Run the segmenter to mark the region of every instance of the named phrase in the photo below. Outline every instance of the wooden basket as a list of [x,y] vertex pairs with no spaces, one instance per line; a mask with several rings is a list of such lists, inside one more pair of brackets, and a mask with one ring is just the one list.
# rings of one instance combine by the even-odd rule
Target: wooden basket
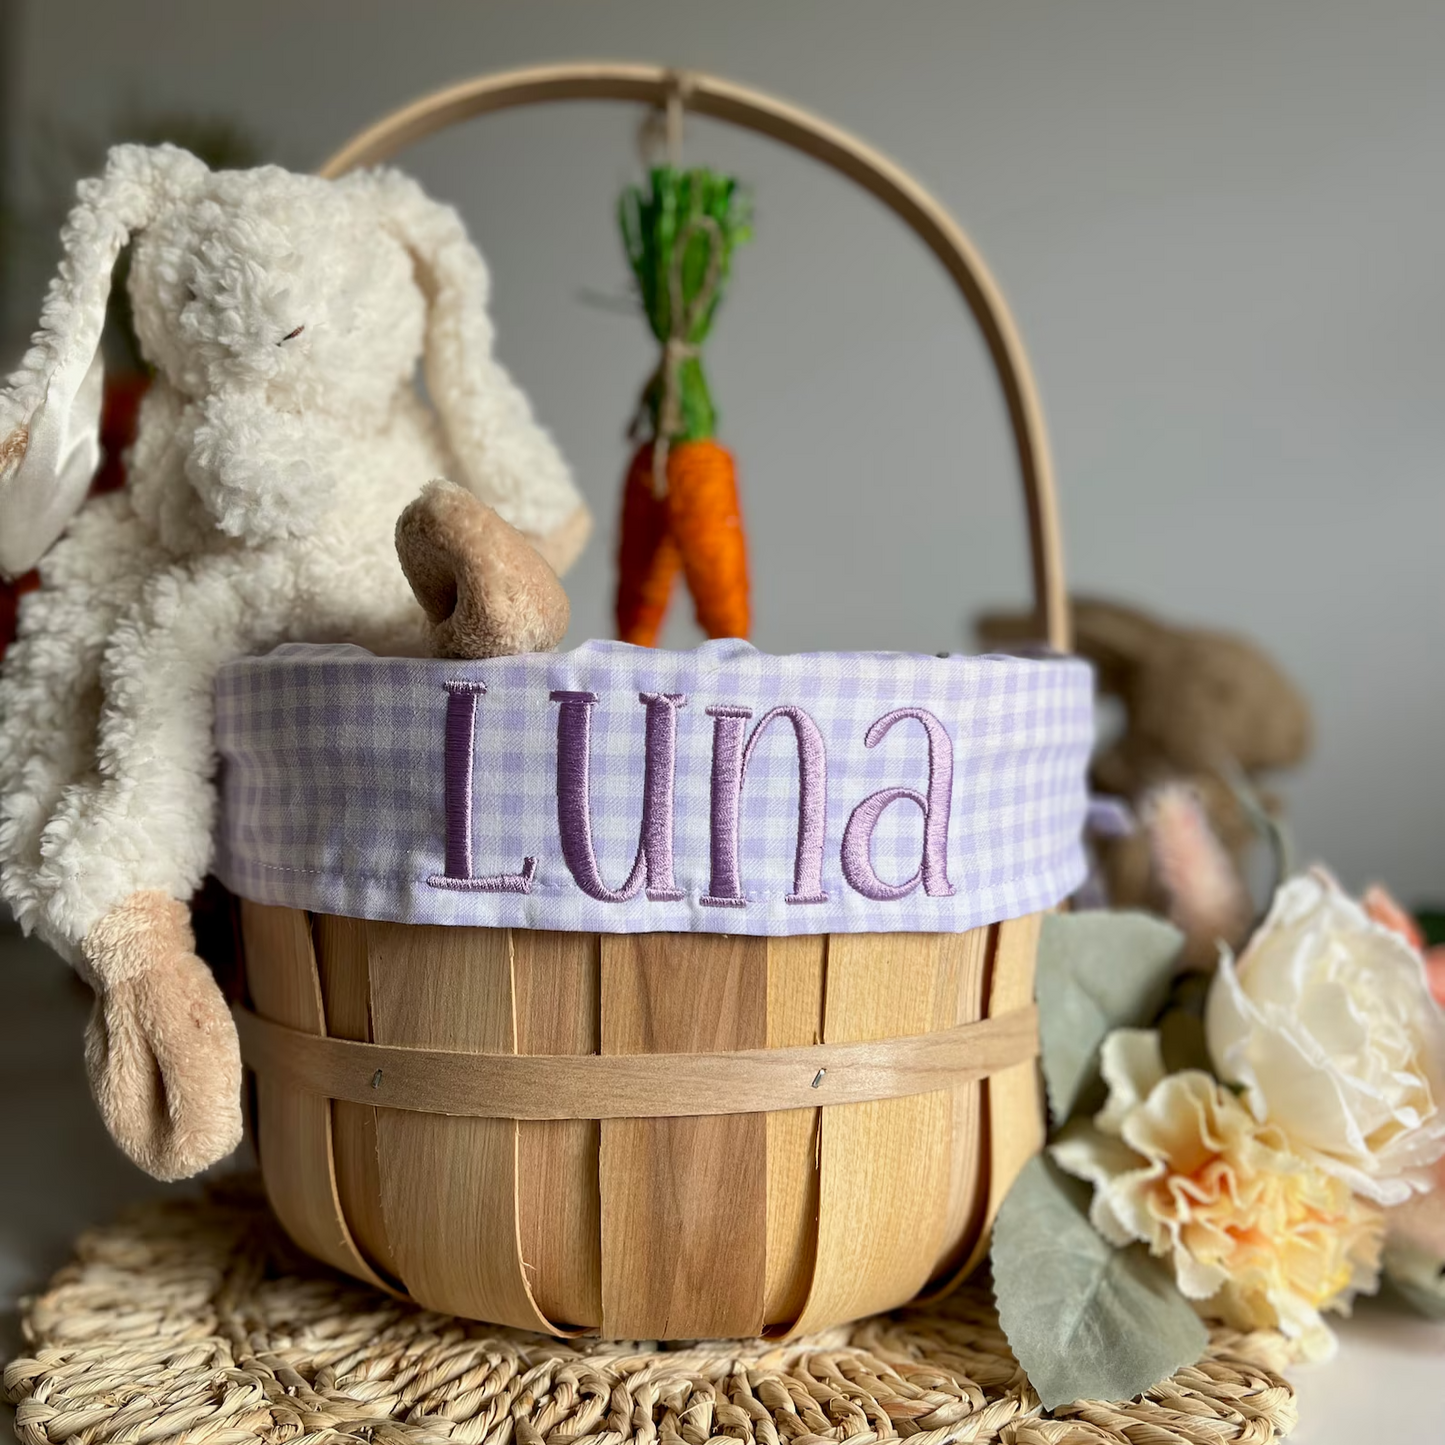
[[[267,1191],[278,1217],[301,1247],[352,1275],[441,1311],[554,1333],[588,1330],[619,1338],[729,1337],[803,1332],[892,1307],[960,1280],[979,1260],[1000,1198],[1044,1137],[1032,999],[1038,914],[957,933],[839,933],[793,937],[552,932],[371,922],[243,901],[241,909],[249,1006],[240,1018],[247,1059],[256,1072],[255,1129]],[[511,106],[562,99],[618,99],[690,109],[771,135],[841,170],[899,213],[949,269],[982,328],[1005,392],[1026,491],[1041,634],[1061,653],[1070,643],[1047,439],[1029,369],[1003,299],[964,233],[920,186],[858,141],[798,110],[723,80],[644,66],[583,64],[509,72],[428,96],[368,129],[325,166],[327,176],[376,162],[448,123]],[[776,1050],[794,1082],[779,1087],[759,1052]]]

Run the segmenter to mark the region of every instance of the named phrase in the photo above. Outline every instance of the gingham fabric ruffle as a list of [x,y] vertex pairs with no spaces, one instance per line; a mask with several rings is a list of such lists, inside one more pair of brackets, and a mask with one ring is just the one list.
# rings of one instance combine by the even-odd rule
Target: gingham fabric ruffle
[[291,645],[225,666],[217,679],[217,730],[223,809],[217,872],[232,892],[259,902],[379,920],[609,932],[686,931],[775,935],[859,931],[960,931],[1054,906],[1084,878],[1085,775],[1093,737],[1092,672],[1079,660],[829,653],[771,657],[740,641],[716,641],[682,654],[593,641],[573,651],[465,663],[377,657],[355,647]]

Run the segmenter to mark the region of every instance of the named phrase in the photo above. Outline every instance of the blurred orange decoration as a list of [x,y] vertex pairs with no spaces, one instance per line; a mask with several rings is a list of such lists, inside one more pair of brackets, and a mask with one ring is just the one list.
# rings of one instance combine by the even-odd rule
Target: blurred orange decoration
[[[106,378],[101,423],[102,460],[91,487],[91,495],[118,490],[125,482],[124,455],[135,439],[139,404],[151,380],[146,373],[128,371]],[[38,572],[33,570],[12,581],[0,580],[0,659],[16,635],[20,598],[40,585]]]

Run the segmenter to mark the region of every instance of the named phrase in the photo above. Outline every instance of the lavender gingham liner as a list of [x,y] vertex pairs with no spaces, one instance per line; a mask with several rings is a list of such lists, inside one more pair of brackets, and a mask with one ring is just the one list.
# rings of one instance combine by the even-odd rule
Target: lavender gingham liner
[[[1092,673],[1080,660],[832,652],[771,657],[740,641],[716,641],[680,654],[593,641],[571,652],[465,662],[377,657],[356,647],[289,644],[224,666],[217,681],[216,741],[221,760],[222,820],[216,872],[232,892],[257,902],[377,920],[605,932],[691,931],[779,935],[826,932],[959,931],[1045,909],[1064,899],[1084,878],[1085,774],[1093,739]],[[558,841],[558,692],[591,693],[590,815],[596,856],[606,885],[618,890],[639,851],[646,713],[640,693],[685,694],[677,713],[673,853],[677,900],[599,901],[575,883]],[[896,708],[925,709],[944,724],[954,755],[947,847],[948,897],[919,888],[889,901],[864,896],[845,879],[839,858],[844,829],[860,800],[886,787],[930,789],[925,729],[907,721],[870,749],[863,742],[871,723]],[[750,708],[749,728],[780,704],[802,708],[817,725],[827,752],[822,902],[790,903],[799,825],[799,749],[790,726],[769,727],[748,765],[740,806],[738,854],[746,907],[709,907],[713,706]],[[471,824],[477,873],[516,873],[525,855],[537,859],[528,892],[458,891],[433,885],[447,863],[446,753],[449,683],[483,684],[475,709]],[[879,879],[898,884],[920,869],[925,814],[906,800],[884,808],[872,835],[871,860]]]

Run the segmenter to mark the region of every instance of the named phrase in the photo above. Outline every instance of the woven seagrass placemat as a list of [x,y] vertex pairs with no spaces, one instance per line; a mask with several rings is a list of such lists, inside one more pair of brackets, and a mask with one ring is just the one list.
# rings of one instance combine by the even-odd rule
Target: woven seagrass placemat
[[653,1343],[572,1343],[451,1319],[396,1302],[304,1259],[273,1224],[254,1184],[232,1182],[197,1200],[155,1202],[80,1238],[75,1259],[23,1311],[28,1354],[7,1366],[3,1383],[24,1445],[304,1445],[353,1441],[382,1445],[476,1442],[486,1445],[863,1445],[904,1438],[916,1445],[1071,1445],[1075,1442],[1202,1445],[1276,1441],[1296,1423],[1293,1391],[1277,1372],[1286,1358],[1279,1336],[1215,1333],[1207,1358],[1132,1403],[1081,1402],[1047,1417],[1006,1346],[986,1288],[967,1287],[939,1306],[880,1317],[782,1345],[751,1341],[660,1347]]

